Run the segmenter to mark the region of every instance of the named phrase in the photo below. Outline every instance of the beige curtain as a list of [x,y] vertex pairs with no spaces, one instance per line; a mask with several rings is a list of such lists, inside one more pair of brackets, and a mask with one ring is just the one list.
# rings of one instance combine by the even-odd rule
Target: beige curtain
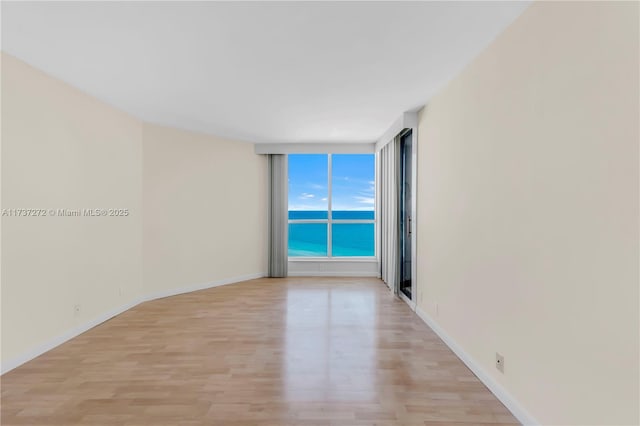
[[398,196],[399,169],[398,165],[399,153],[399,142],[398,138],[394,138],[394,140],[382,148],[380,154],[380,169],[381,201],[380,205],[381,239],[380,255],[381,265],[381,276],[384,282],[397,294],[399,244],[398,217],[398,211],[399,207]]
[[286,277],[288,274],[288,159],[287,155],[279,154],[269,154],[270,191],[269,228],[269,277]]

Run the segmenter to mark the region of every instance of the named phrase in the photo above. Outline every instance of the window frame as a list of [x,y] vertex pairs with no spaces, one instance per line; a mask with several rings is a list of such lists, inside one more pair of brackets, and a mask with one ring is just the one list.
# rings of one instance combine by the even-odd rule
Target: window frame
[[[327,156],[327,181],[328,179],[327,188],[327,219],[292,219],[288,218],[288,225],[293,224],[327,224],[327,256],[288,256],[288,260],[347,260],[351,259],[364,260],[372,260],[377,259],[378,252],[377,235],[378,231],[377,190],[377,158],[376,154],[359,153],[350,154],[346,153],[336,153],[336,155],[372,155],[374,159],[374,206],[373,210],[374,214],[374,219],[333,219],[332,204],[333,195],[332,186],[333,182],[332,169],[332,159],[333,153],[322,153]],[[374,242],[374,254],[371,256],[333,256],[332,249],[333,236],[332,227],[333,224],[373,224]],[[289,210],[287,210],[287,215],[289,214]]]

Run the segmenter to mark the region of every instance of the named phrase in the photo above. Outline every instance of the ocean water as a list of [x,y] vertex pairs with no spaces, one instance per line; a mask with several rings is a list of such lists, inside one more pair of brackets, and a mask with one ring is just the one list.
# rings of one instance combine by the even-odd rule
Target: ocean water
[[[371,223],[333,223],[331,228],[332,234],[332,257],[361,256],[375,256],[375,225]],[[328,253],[327,241],[328,223],[294,223],[289,225],[289,257],[325,257]],[[332,211],[333,220],[374,220],[374,211]],[[289,219],[327,219],[327,211],[289,211]]]

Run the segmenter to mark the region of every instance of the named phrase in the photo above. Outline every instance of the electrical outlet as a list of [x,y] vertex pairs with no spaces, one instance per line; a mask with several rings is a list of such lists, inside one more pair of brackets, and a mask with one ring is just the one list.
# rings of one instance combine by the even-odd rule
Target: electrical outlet
[[80,314],[81,308],[80,304],[76,304],[76,306],[75,304],[73,308],[74,310],[74,315],[78,316]]
[[502,373],[504,373],[504,356],[499,353],[496,352],[495,357],[496,355],[496,369],[500,371]]

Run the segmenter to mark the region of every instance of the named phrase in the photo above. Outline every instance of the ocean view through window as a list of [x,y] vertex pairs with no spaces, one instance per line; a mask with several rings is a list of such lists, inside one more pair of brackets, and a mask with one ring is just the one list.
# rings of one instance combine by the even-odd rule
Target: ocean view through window
[[288,205],[289,225],[288,253],[290,257],[375,257],[375,154],[289,154],[288,159],[289,181],[289,201]]

